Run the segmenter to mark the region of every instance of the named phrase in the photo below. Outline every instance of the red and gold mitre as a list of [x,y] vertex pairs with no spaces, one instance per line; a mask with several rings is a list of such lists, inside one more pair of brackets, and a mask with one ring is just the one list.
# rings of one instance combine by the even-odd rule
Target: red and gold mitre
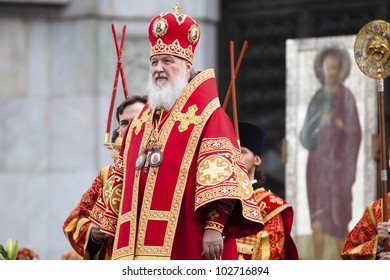
[[150,50],[150,57],[163,54],[175,55],[186,60],[192,64],[195,50],[200,37],[200,28],[198,24],[194,19],[187,15],[179,13],[176,7],[175,12],[164,13],[156,15],[150,22],[148,32],[151,45]]

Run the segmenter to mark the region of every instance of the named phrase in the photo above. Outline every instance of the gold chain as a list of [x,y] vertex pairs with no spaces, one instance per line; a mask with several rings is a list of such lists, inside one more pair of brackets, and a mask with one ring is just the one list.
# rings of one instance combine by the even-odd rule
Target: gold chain
[[154,113],[158,115],[159,115],[159,119],[155,121],[153,121],[154,127],[152,131],[150,139],[148,143],[148,146],[153,145],[157,145],[159,139],[160,129],[160,125],[168,118],[169,114],[169,112],[163,117],[163,112],[165,112],[161,109],[158,110]]
[[136,162],[136,168],[137,172],[136,175],[138,178],[139,170],[143,167],[145,175],[149,166],[153,167],[153,174],[156,174],[157,167],[160,166],[163,160],[163,155],[161,151],[161,147],[158,143],[160,134],[160,125],[164,126],[163,122],[169,117],[169,111],[163,119],[163,111],[164,110],[160,109],[155,112],[156,115],[160,115],[158,120],[152,119],[153,126],[148,142],[147,146],[142,148]]

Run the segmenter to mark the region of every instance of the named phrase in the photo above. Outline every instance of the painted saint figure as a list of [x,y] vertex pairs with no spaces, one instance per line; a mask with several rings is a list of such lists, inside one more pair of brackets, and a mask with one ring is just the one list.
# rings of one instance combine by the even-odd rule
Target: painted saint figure
[[350,58],[346,51],[337,47],[328,47],[317,54],[315,61],[315,73],[322,85],[311,99],[300,135],[302,146],[309,151],[306,172],[307,191],[310,214],[311,226],[313,235],[315,259],[324,259],[324,250],[325,234],[336,238],[338,252],[341,252],[345,237],[348,233],[348,224],[352,218],[352,187],[355,181],[357,160],[361,137],[361,129],[355,99],[352,93],[343,83],[349,74],[350,68]]

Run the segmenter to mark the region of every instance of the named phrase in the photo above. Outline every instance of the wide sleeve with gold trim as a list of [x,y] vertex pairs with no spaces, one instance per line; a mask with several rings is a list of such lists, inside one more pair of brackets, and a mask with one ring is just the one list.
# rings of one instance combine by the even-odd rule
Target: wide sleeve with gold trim
[[197,160],[197,167],[195,201],[195,210],[199,212],[212,202],[220,200],[231,200],[235,201],[235,206],[230,213],[225,225],[223,234],[228,237],[237,238],[255,233],[261,230],[264,226],[260,210],[256,203],[253,192],[253,189],[245,168],[242,157],[230,118],[226,114],[220,106],[215,111],[206,124],[203,133],[199,153]]
[[291,231],[293,223],[293,207],[281,198],[269,191],[262,189],[255,190],[255,198],[264,214],[265,227],[263,231],[264,238],[262,240],[262,245],[257,252],[256,259],[263,259],[280,260],[284,259],[291,260],[298,260],[298,252],[295,244],[291,236]]
[[97,199],[95,204],[92,209],[89,217],[95,224],[99,225],[101,231],[110,235],[113,236],[115,235],[116,226],[118,218],[119,208],[121,199],[123,184],[123,158],[120,156],[118,156],[115,164],[111,165],[108,172],[106,181],[103,185],[102,189]]
[[359,260],[374,260],[376,257],[378,243],[377,226],[378,222],[382,221],[382,200],[380,199],[374,202],[367,207],[364,212],[361,218],[354,227],[348,234],[346,238],[344,246],[341,253],[341,257],[344,259]]
[[87,247],[88,242],[92,223],[89,217],[91,211],[96,202],[98,197],[101,192],[106,179],[109,168],[109,165],[100,170],[98,174],[94,180],[91,186],[83,195],[77,206],[75,207],[65,221],[63,225],[63,230],[72,247],[74,248],[76,252],[82,256],[85,256],[85,251]]
[[255,259],[262,260],[283,260],[287,259],[284,244],[285,246],[285,236],[283,218],[281,214],[278,214],[265,223],[265,229],[259,233],[260,237],[260,241],[256,249],[255,254]]
[[291,236],[291,231],[293,220],[293,211],[292,206],[282,199],[271,192],[262,188],[255,191],[255,197],[260,208],[264,220],[265,226],[262,231],[254,235],[238,239],[237,240],[237,246],[240,258],[244,259],[261,260],[298,260],[298,254],[296,246]]

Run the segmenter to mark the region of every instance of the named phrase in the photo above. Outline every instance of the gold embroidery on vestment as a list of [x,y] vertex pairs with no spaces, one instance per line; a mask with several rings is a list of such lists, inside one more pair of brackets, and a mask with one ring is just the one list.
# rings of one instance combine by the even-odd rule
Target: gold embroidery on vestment
[[215,218],[219,217],[219,215],[216,210],[217,209],[214,209],[208,214],[210,218],[210,220],[214,220]]
[[267,213],[266,214],[265,208],[266,210],[266,203],[262,201],[259,206],[261,215],[264,217],[265,217]]
[[142,124],[146,122],[151,118],[152,114],[150,114],[150,110],[149,108],[145,110],[140,118],[136,117],[131,123],[130,127],[132,130],[135,126],[135,134],[138,135],[138,134],[141,129]]
[[230,162],[225,158],[219,155],[212,155],[200,161],[198,168],[199,175],[197,176],[197,180],[200,184],[205,185],[215,185],[224,181],[228,179],[231,175],[233,171]]
[[237,175],[238,184],[243,198],[245,199],[249,199],[253,192],[253,188],[250,180],[248,176],[240,167],[236,165]]
[[196,105],[193,105],[189,107],[186,113],[177,112],[174,116],[174,120],[176,121],[180,121],[180,125],[178,127],[179,131],[182,132],[186,130],[187,130],[189,125],[192,124],[196,125],[201,123],[202,122],[202,118],[201,115],[196,116],[195,113],[198,109]]
[[[245,168],[241,151],[232,144],[228,138],[206,138],[202,140],[198,160],[198,172],[196,180],[197,183],[195,205],[195,210],[200,208],[209,202],[211,196],[214,200],[235,197],[238,199],[245,198],[250,198],[246,206],[242,210],[244,216],[252,220],[258,220],[261,215],[255,199],[253,196],[253,189],[247,174],[244,170]],[[225,174],[220,164],[211,164],[218,156],[221,163],[225,161],[228,163],[230,175]],[[211,166],[213,170],[207,170]],[[215,155],[218,150],[219,156]],[[213,185],[213,189],[208,187]]]
[[280,198],[276,196],[272,195],[270,197],[270,202],[278,204],[281,204],[279,205],[283,204],[283,200]]

